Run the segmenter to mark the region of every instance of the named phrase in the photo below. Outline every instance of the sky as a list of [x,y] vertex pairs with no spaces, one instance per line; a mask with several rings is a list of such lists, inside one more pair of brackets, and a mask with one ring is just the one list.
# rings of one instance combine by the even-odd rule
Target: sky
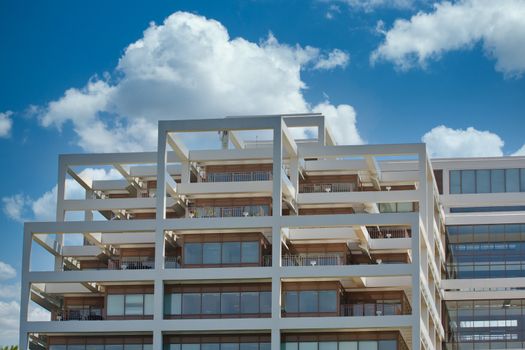
[[[53,220],[58,154],[71,153],[154,150],[155,144],[157,120],[217,117],[229,115],[308,112],[322,112],[329,119],[339,144],[426,142],[431,157],[525,155],[525,77],[525,0],[464,0],[447,2],[418,0],[176,1],[56,1],[2,0],[0,6],[0,153],[2,157],[0,226],[3,239],[0,248],[0,345],[16,344],[18,324],[20,267],[23,222]],[[105,178],[112,174],[92,172],[88,174]]]

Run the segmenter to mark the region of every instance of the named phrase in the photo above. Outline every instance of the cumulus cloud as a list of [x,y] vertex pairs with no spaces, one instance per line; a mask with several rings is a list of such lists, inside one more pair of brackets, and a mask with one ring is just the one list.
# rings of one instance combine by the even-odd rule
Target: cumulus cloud
[[0,339],[6,343],[1,345],[17,344],[18,331],[19,325],[18,323],[19,319],[19,313],[20,307],[18,302],[14,301],[7,301],[9,302],[0,301]]
[[525,68],[525,9],[525,3],[521,0],[462,0],[454,2],[445,1],[434,5],[433,11],[428,13],[420,12],[413,16],[409,20],[399,19],[395,21],[392,28],[384,33],[385,37],[384,41],[371,55],[371,61],[375,62],[379,60],[391,61],[399,68],[404,70],[417,66],[425,67],[429,60],[437,60],[448,51],[470,49],[480,42],[483,47],[485,53],[496,61],[495,69],[507,76],[521,76]]
[[430,157],[437,157],[441,158],[452,157],[464,157],[503,156],[503,151],[504,141],[496,134],[489,131],[481,131],[471,127],[464,129],[453,129],[442,125],[434,128],[422,136],[422,141],[427,144],[427,149],[429,153]]
[[[52,189],[46,192],[41,196],[37,198],[33,198],[21,193],[15,195],[2,198],[3,206],[3,210],[6,215],[13,220],[21,222],[30,220],[41,221],[54,221],[56,216],[57,185],[55,185]],[[106,170],[101,168],[97,169],[93,168],[86,168],[78,174],[85,182],[89,184],[94,180],[111,180],[123,178],[115,169]],[[82,199],[86,195],[84,190],[74,179],[66,179],[65,190],[65,199]]]
[[13,122],[12,121],[11,117],[13,113],[11,111],[7,111],[5,112],[0,112],[0,138],[6,138],[10,136],[11,131]]
[[334,49],[333,51],[329,53],[327,57],[320,58],[314,66],[314,69],[323,70],[328,70],[333,69],[337,67],[346,67],[350,59],[349,55],[345,52],[338,49]]
[[[350,8],[367,12],[370,12],[376,9],[381,8],[404,9],[411,9],[418,0],[324,0],[324,2],[336,2],[345,4],[349,6]],[[329,10],[325,16],[329,19],[333,18],[333,11]]]
[[514,156],[525,156],[525,143],[521,148],[512,154]]
[[[259,43],[251,42],[241,38],[231,38],[226,28],[217,21],[185,12],[177,12],[168,17],[161,25],[151,24],[144,32],[142,38],[129,45],[120,59],[113,78],[106,76],[103,80],[95,76],[82,88],[72,88],[67,90],[62,97],[39,109],[41,124],[46,127],[54,126],[58,128],[70,122],[78,136],[78,143],[84,150],[97,152],[153,150],[156,145],[156,124],[158,120],[189,118],[217,117],[235,114],[268,114],[306,112],[316,109],[305,100],[303,93],[306,86],[300,73],[306,69],[331,69],[347,66],[349,58],[348,54],[340,50],[325,52],[315,47],[282,44],[271,34]],[[353,139],[342,134],[341,143],[354,143]],[[342,123],[354,122],[340,117]]]
[[16,270],[10,265],[1,261],[0,262],[0,280],[5,280],[10,279],[16,277]]

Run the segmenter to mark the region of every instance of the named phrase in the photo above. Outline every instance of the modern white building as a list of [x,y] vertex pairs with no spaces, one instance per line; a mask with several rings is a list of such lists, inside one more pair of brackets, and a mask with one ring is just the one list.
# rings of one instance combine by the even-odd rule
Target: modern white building
[[[525,158],[451,159],[430,161],[424,144],[337,146],[322,114],[302,114],[159,122],[158,152],[63,155],[59,157],[56,222],[25,223],[24,230],[20,348],[63,350],[287,350],[497,349],[524,348],[525,271],[525,169]],[[49,310],[49,322],[28,319],[30,305]],[[297,128],[308,128],[311,139],[297,139]],[[41,261],[46,253],[55,265],[47,269]]]

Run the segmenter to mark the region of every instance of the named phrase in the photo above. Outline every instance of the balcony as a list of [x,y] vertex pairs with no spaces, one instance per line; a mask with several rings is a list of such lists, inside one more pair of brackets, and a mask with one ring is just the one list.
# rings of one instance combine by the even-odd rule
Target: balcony
[[210,173],[206,176],[202,178],[202,182],[235,182],[258,181],[272,181],[272,171],[240,171],[238,172],[216,172]]
[[237,267],[267,267],[272,266],[272,255],[266,255],[261,257],[261,260],[257,263],[235,263],[229,264],[225,263],[217,264],[189,264],[185,265],[181,263],[183,258],[179,256],[165,256],[165,269],[192,268],[214,268]]
[[270,210],[268,205],[249,205],[245,206],[214,206],[192,207],[189,208],[189,218],[211,218],[234,217],[244,217],[265,216],[269,215]]
[[71,259],[67,259],[67,264],[64,265],[63,270],[66,271],[89,270],[140,270],[155,269],[155,262],[153,257],[125,257],[120,259],[108,259],[107,262],[100,261],[96,264],[91,264],[87,267],[83,267],[86,261],[77,261],[71,262]]
[[77,321],[103,320],[104,310],[101,308],[97,308],[92,307],[88,308],[72,308],[58,311],[53,319],[55,321],[70,321],[72,320]]
[[411,315],[411,310],[410,306],[407,301],[406,303],[401,303],[395,302],[393,303],[364,303],[342,304],[340,306],[340,316],[381,316],[404,315]]
[[347,265],[347,258],[341,255],[330,254],[326,255],[287,255],[282,257],[282,266],[330,266]]
[[317,183],[313,184],[299,184],[299,193],[328,193],[332,192],[336,193],[341,192],[354,192],[358,190],[357,183]]
[[372,239],[406,238],[411,238],[411,229],[402,227],[377,227],[367,227],[367,231]]

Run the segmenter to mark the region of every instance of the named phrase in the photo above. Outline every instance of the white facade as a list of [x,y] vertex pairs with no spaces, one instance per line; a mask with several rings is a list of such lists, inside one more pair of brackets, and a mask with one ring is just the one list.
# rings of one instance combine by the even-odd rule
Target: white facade
[[[477,160],[437,160],[432,165],[422,144],[337,146],[323,115],[307,115],[242,117],[200,120],[160,121],[157,152],[110,154],[61,155],[59,159],[57,222],[25,223],[24,236],[20,337],[21,348],[27,348],[30,341],[48,348],[50,338],[131,336],[137,334],[151,339],[153,349],[160,350],[169,336],[215,334],[266,335],[270,341],[272,350],[280,350],[283,337],[289,334],[353,334],[380,340],[380,334],[398,334],[398,348],[439,350],[445,338],[441,307],[443,299],[475,299],[483,292],[483,298],[525,298],[522,290],[479,292],[475,288],[507,285],[524,288],[525,278],[498,280],[441,280],[445,270],[445,224],[460,225],[474,223],[523,223],[523,213],[449,213],[451,206],[476,207],[480,200],[492,201],[498,205],[519,205],[525,203],[523,193],[475,195],[449,195],[448,171],[455,168],[503,167],[525,167],[524,158]],[[187,285],[228,285],[258,284],[271,291],[271,309],[268,315],[211,318],[195,317],[166,317],[165,293]],[[260,263],[213,266],[186,266],[188,256],[175,255],[193,238],[208,235],[235,237],[256,233],[271,247],[265,254],[259,246]],[[305,290],[313,282],[320,285],[333,283],[339,286],[336,311],[316,314],[288,312],[284,296],[291,286]],[[153,291],[151,314],[146,312],[146,296],[141,317],[108,317],[108,291],[137,287]],[[409,304],[392,313],[386,307],[358,315],[354,304],[347,304],[356,294],[361,297],[373,293],[405,296]],[[100,320],[69,317],[63,311],[69,300],[88,300],[102,300]],[[216,140],[218,131],[227,131],[226,147],[192,150],[183,134],[200,133],[202,140]],[[40,245],[54,257],[56,267],[48,272],[30,269],[33,243]],[[116,169],[123,178],[91,181],[82,177],[82,168]],[[52,321],[28,321],[29,299],[51,311]],[[66,186],[74,181],[85,189],[85,199],[66,199]],[[318,136],[311,140],[295,140],[292,135],[294,127],[311,127]],[[271,140],[254,143],[243,139],[247,132],[263,131]],[[432,166],[443,171],[443,195],[439,195]],[[139,255],[141,250],[155,253],[150,260],[122,255],[124,251]],[[73,245],[63,238],[68,235],[83,236],[84,243]],[[344,256],[325,250],[341,246],[348,248]],[[234,170],[258,167],[269,170]],[[76,211],[75,221],[68,215]],[[210,176],[212,168],[221,169]],[[316,252],[324,246],[325,253]]]

